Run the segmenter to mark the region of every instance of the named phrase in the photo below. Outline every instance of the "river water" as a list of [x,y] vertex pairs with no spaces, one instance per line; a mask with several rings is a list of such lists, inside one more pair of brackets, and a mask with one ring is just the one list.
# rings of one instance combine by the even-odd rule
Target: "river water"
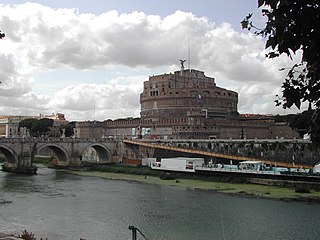
[[[81,238],[93,240],[131,240],[131,232],[127,226],[132,225],[139,228],[149,240],[215,240],[286,239],[293,240],[320,239],[320,205],[313,204],[249,198],[218,193],[182,189],[174,187],[150,185],[138,183],[72,175],[46,168],[39,168],[38,175],[32,176],[18,175],[0,172],[0,231],[15,232],[26,229],[34,233],[37,238],[44,237],[50,240],[77,240]],[[137,239],[143,239],[139,233]]]

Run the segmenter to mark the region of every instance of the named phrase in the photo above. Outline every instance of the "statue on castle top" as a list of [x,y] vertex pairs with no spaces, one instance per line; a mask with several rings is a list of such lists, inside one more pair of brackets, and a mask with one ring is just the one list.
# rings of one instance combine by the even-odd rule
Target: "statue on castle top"
[[180,59],[181,69],[182,70],[184,70],[184,62],[186,62],[186,60],[184,60]]

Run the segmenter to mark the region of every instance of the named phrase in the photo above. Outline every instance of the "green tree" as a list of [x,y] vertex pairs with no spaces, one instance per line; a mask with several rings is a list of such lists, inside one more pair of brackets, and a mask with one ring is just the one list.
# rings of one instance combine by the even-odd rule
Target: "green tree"
[[60,127],[60,130],[62,133],[62,129],[65,129],[65,137],[70,137],[74,135],[75,122],[71,122],[69,123],[64,125]]
[[39,120],[34,122],[32,125],[31,131],[33,136],[38,136],[36,137],[44,136],[48,135],[48,134],[50,131],[50,127],[52,127],[54,121],[51,119],[45,118],[43,118]]
[[284,81],[282,87],[282,96],[275,101],[277,106],[281,105],[285,108],[289,108],[295,105],[299,110],[302,102],[308,102],[309,106],[309,110],[315,108],[309,127],[309,131],[311,134],[311,138],[314,143],[320,143],[320,48],[320,5],[319,0],[258,0],[258,7],[266,18],[266,23],[263,28],[259,28],[254,25],[251,20],[252,14],[249,14],[241,23],[243,28],[250,30],[254,30],[255,34],[266,38],[266,44],[265,48],[270,50],[266,57],[270,58],[274,58],[284,54],[291,58],[298,50],[302,50],[303,53],[301,61],[293,64]]
[[30,135],[34,137],[39,137],[45,135],[47,135],[50,131],[50,127],[54,126],[53,125],[53,120],[51,119],[45,118],[38,120],[39,119],[29,118],[23,120],[19,123],[19,127],[26,127],[29,131]]
[[295,115],[291,120],[290,122],[290,126],[293,128],[298,130],[300,134],[301,137],[308,132],[308,129],[311,124],[311,120],[314,113],[314,111],[305,111],[300,114]]
[[314,113],[314,110],[309,111],[308,109],[308,111],[304,111],[301,113],[297,114],[279,115],[275,116],[275,121],[278,122],[288,122],[291,128],[294,129],[299,132],[299,136],[302,138],[304,135],[304,134],[308,133],[308,129],[311,123],[311,120]]
[[21,121],[20,120],[19,127],[25,127],[30,131],[34,122],[39,121],[36,119],[32,118],[29,118],[25,119]]

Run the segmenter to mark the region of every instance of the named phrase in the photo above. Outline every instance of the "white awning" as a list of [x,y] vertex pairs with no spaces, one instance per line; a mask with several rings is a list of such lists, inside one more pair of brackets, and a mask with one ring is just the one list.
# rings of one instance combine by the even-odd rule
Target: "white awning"
[[240,164],[260,164],[263,162],[261,161],[244,161],[240,162]]

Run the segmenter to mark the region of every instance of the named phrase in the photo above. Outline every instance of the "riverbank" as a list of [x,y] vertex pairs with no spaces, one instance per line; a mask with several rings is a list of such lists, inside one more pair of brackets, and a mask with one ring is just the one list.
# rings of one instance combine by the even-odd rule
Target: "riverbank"
[[172,179],[164,180],[159,177],[143,175],[128,174],[122,173],[105,172],[93,171],[73,171],[67,170],[68,173],[84,176],[93,177],[98,177],[111,180],[120,180],[137,182],[147,184],[152,184],[172,186],[177,187],[196,190],[217,192],[229,194],[233,194],[251,197],[261,198],[265,198],[281,200],[288,201],[300,201],[307,202],[320,203],[320,193],[312,190],[308,193],[302,193],[298,192],[294,189],[281,187],[271,186],[267,186],[255,184],[234,183],[216,182],[203,180],[193,179]]

